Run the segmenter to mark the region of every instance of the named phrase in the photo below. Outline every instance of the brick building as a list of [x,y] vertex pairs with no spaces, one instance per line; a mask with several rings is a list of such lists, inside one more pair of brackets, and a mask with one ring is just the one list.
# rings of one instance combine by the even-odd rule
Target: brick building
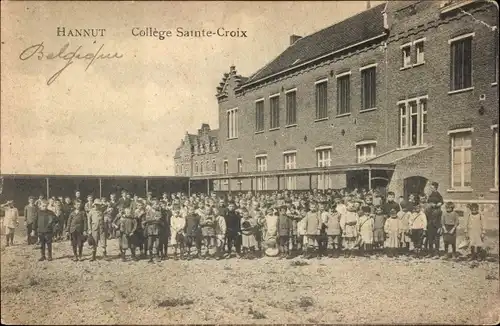
[[215,163],[220,167],[215,175],[194,179],[218,180],[220,190],[256,190],[375,187],[394,191],[400,195],[425,192],[430,181],[437,181],[444,197],[464,204],[474,199],[498,211],[498,29],[493,27],[497,24],[498,10],[494,4],[483,1],[396,1],[376,6],[306,37],[291,35],[289,47],[272,61],[248,78],[239,76],[234,66],[226,73],[217,91],[219,110],[219,149]]
[[185,137],[181,142],[180,146],[176,150],[174,158],[175,170],[175,176],[197,176],[208,175],[217,173],[217,155],[219,151],[218,134],[218,130],[211,130],[209,124],[203,123],[197,133],[198,134],[190,134],[186,132]]

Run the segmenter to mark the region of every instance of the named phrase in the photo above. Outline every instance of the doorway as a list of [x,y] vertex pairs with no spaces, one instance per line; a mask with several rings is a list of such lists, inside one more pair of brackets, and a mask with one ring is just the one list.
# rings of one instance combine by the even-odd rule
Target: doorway
[[427,178],[419,176],[413,176],[404,179],[404,199],[408,198],[409,194],[414,194],[417,196],[424,193],[428,180]]

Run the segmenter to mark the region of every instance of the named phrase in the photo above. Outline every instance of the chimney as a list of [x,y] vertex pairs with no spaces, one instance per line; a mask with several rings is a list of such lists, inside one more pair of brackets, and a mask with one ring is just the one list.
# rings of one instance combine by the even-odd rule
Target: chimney
[[290,45],[292,45],[297,41],[303,37],[296,35],[294,34],[290,36]]
[[371,1],[366,1],[366,8],[367,10],[371,8]]

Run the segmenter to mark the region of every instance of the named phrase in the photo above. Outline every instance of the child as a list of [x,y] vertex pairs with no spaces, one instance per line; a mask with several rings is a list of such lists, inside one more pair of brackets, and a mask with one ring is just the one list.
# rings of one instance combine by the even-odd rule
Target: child
[[397,211],[395,208],[391,208],[389,212],[389,217],[385,223],[384,230],[387,235],[387,239],[386,243],[387,253],[388,257],[393,257],[397,254],[397,250],[399,246],[399,238],[401,229],[400,226],[401,223],[397,216]]
[[262,254],[263,244],[262,246],[263,240],[263,229],[265,225],[265,217],[263,211],[259,208],[254,211],[254,217],[256,221],[255,234],[257,244],[257,248],[259,252],[259,256],[260,255]]
[[278,207],[279,214],[278,212],[278,231],[280,250],[280,259],[285,258],[290,258],[289,245],[290,234],[291,234],[293,227],[293,221],[286,215],[287,208],[284,204]]
[[366,257],[371,253],[373,242],[373,238],[374,222],[373,218],[371,214],[371,208],[368,206],[363,206],[361,210],[359,211],[358,230],[362,242],[360,247],[362,255],[364,253]]
[[266,248],[271,247],[275,247],[277,243],[278,218],[278,216],[274,214],[274,212],[272,208],[268,208],[267,213],[265,217],[264,236],[265,241],[266,245]]
[[256,243],[254,231],[255,231],[256,222],[254,218],[251,217],[247,208],[245,206],[239,210],[242,215],[241,223],[242,243],[242,258],[253,259],[255,256],[255,249]]
[[299,214],[297,222],[297,251],[302,253],[302,254],[305,258],[306,254],[306,250],[305,241],[306,241],[305,237],[306,233],[305,222],[305,218],[307,214],[307,209],[306,207],[302,207]]
[[329,209],[328,215],[325,215],[327,218],[325,225],[326,225],[326,233],[327,237],[326,244],[329,251],[328,257],[332,258],[338,256],[338,250],[340,250],[341,239],[340,238],[341,234],[340,221],[340,213],[337,212],[336,207],[336,203],[334,202]]
[[317,209],[317,201],[311,201],[310,206],[310,211],[306,215],[304,219],[306,233],[305,250],[305,258],[310,260],[311,256],[311,252],[315,247],[317,245],[322,223],[321,220],[321,213]]
[[213,211],[210,205],[207,203],[201,217],[200,223],[203,239],[206,245],[206,250],[203,255],[206,259],[210,258],[209,253],[210,255],[210,250],[215,244],[214,218]]
[[469,207],[470,212],[466,215],[465,229],[465,233],[466,239],[470,240],[471,255],[470,260],[474,260],[478,259],[478,254],[481,255],[482,253],[481,251],[484,246],[484,239],[485,235],[484,226],[484,219],[482,215],[479,211],[479,207],[477,203],[472,203]]
[[27,229],[27,241],[28,245],[34,244],[36,241],[31,236],[31,232],[33,228],[33,220],[37,212],[37,207],[35,203],[33,195],[28,198],[28,205],[25,206],[24,211],[25,222]]
[[132,260],[137,260],[135,252],[135,243],[134,238],[137,227],[137,219],[135,219],[130,208],[126,207],[128,208],[124,208],[123,213],[120,217],[118,224],[120,235],[120,240],[119,244],[120,254],[122,261],[126,261],[125,254],[126,250],[130,248]]
[[177,252],[179,247],[180,253],[180,258],[184,260],[184,231],[186,223],[185,219],[182,215],[179,205],[174,204],[172,208],[172,215],[170,227],[171,241],[172,246],[173,244],[174,250],[174,260],[178,260]]
[[424,212],[425,207],[423,203],[423,205],[417,205],[413,206],[412,213],[409,218],[409,227],[411,239],[412,243],[413,241],[413,246],[415,250],[416,258],[420,258],[420,252],[421,250],[423,237],[425,236],[425,231],[427,227],[427,218]]
[[[455,206],[453,202],[447,202],[445,206],[446,211],[444,214],[443,212],[442,221],[443,234],[444,246],[447,260],[453,256],[455,259],[456,255],[456,230],[458,226],[459,222],[459,217],[456,211],[454,211]],[[453,247],[452,248],[452,253],[449,253],[449,246]]]
[[392,208],[396,209],[396,211],[397,213],[400,209],[400,205],[399,204],[395,202],[395,193],[393,192],[388,192],[387,197],[387,201],[384,206],[384,213],[387,215],[389,215],[390,211]]
[[440,237],[442,230],[442,212],[441,208],[438,203],[434,202],[429,202],[428,208],[424,211],[427,218],[427,235],[426,248],[428,251],[428,258],[432,257],[439,256],[440,241]]
[[401,209],[397,214],[400,221],[400,244],[399,246],[404,252],[406,254],[409,252],[410,242],[411,241],[409,235],[409,219],[411,214],[410,209],[410,207],[408,203],[403,203]]
[[214,219],[214,230],[216,242],[216,260],[220,260],[223,254],[224,248],[224,240],[226,232],[226,225],[224,217],[221,215],[219,209],[214,207],[213,209]]
[[326,256],[326,252],[328,243],[328,239],[326,231],[327,227],[327,223],[329,219],[330,215],[330,213],[326,208],[326,203],[322,202],[320,202],[318,211],[320,212],[320,232],[318,238],[318,258],[319,260],[322,256]]
[[55,237],[56,241],[58,241],[62,240],[63,233],[65,221],[65,219],[62,208],[62,203],[59,201],[55,201],[54,206],[54,213],[57,219],[57,221],[55,233]]
[[385,235],[384,228],[386,220],[386,216],[383,212],[383,208],[379,205],[375,207],[375,213],[373,218],[374,222],[374,230],[373,235],[374,247],[380,251],[383,247],[385,240]]
[[17,208],[14,207],[14,202],[15,201],[11,200],[6,203],[0,206],[4,210],[5,214],[3,221],[6,237],[6,246],[13,245],[15,229],[19,225],[18,218],[19,216]]
[[346,207],[346,213],[341,215],[340,224],[342,231],[342,236],[344,243],[345,252],[344,255],[346,258],[350,257],[354,257],[352,251],[356,245],[358,235],[357,231],[357,227],[356,227],[358,219],[358,215],[355,210],[355,206],[353,202],[349,201]]
[[[48,261],[52,261],[52,241],[54,226],[56,223],[56,218],[53,212],[47,209],[47,202],[43,201],[40,204],[40,209],[35,217],[33,224],[32,237],[34,234],[38,234],[41,246],[41,256],[39,261],[43,261],[47,259]],[[47,252],[48,256],[46,259],[46,252],[45,250],[47,246]]]

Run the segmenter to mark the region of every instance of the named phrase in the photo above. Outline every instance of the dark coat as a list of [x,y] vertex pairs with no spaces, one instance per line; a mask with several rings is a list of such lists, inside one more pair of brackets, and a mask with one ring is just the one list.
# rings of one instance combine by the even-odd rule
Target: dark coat
[[33,223],[33,229],[36,233],[40,234],[41,233],[51,233],[54,231],[54,227],[57,222],[58,222],[57,218],[53,212],[49,210],[38,210],[37,213],[34,218]]
[[76,231],[80,233],[86,232],[88,228],[88,224],[87,217],[84,211],[80,210],[80,211],[73,210],[70,214],[67,223],[67,229],[66,231],[71,234],[72,233]]
[[235,211],[231,211],[227,210],[225,215],[224,216],[226,223],[226,229],[228,234],[235,234],[239,232],[241,232],[241,217],[239,213]]

